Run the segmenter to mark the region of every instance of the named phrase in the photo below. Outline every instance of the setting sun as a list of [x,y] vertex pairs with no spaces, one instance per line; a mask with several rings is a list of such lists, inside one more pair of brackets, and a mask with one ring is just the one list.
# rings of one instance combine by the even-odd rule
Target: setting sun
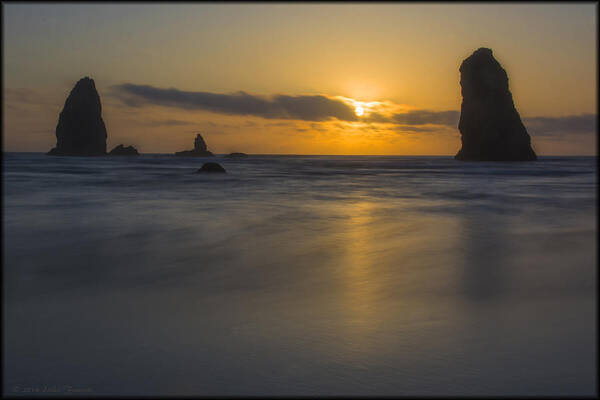
[[362,116],[364,113],[364,109],[360,106],[356,106],[355,111],[356,115],[358,116]]

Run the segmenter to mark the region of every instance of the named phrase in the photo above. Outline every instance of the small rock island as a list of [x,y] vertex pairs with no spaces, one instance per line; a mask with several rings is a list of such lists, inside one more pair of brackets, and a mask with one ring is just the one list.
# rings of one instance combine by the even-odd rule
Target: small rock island
[[244,153],[238,152],[235,152],[225,155],[226,158],[244,158],[248,157],[248,155]]
[[196,172],[198,173],[226,173],[226,171],[220,164],[213,162],[208,162],[203,164],[201,168]]
[[458,127],[461,134],[462,147],[456,155],[454,159],[468,161],[532,161],[538,159],[530,144],[530,137],[514,105],[512,95],[509,89],[507,73],[493,56],[491,48],[480,48],[463,61],[460,67],[462,101],[460,118]]
[[115,156],[138,156],[139,154],[136,148],[131,145],[126,147],[125,148],[123,144],[120,144],[108,153],[108,155]]
[[207,146],[202,136],[198,133],[194,141],[194,150],[188,150],[177,152],[176,151],[175,156],[198,157],[212,157],[213,153],[207,150]]
[[100,98],[96,89],[94,80],[88,77],[84,77],[78,81],[70,93],[59,116],[59,120],[55,131],[57,142],[56,146],[46,154],[51,155],[88,156],[106,155],[106,144],[107,134],[105,125],[101,115],[101,107]]

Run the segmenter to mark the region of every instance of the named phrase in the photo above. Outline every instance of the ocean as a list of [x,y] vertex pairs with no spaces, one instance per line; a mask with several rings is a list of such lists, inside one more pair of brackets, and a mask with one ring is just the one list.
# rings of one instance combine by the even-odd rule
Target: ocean
[[206,159],[147,154],[137,157],[53,157],[38,153],[3,153],[3,364],[4,394],[187,395],[362,395],[391,396],[438,395],[597,395],[597,157],[542,157],[536,162],[459,162],[450,157],[332,156],[253,156],[243,159],[216,158],[228,174],[195,174]]

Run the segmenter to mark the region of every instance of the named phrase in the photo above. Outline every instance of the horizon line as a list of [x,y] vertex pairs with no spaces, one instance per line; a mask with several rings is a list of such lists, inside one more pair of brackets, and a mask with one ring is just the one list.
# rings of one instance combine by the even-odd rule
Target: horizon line
[[[316,156],[345,157],[349,156],[370,157],[454,157],[455,154],[404,154],[309,154],[287,153],[243,153],[249,156]],[[597,157],[599,154],[577,154],[573,155],[567,154],[538,154],[538,157]],[[42,151],[7,151],[3,150],[2,153],[34,153],[45,154],[48,152]],[[139,155],[174,155],[174,153],[141,153],[140,151]],[[201,157],[189,156],[191,157],[180,157],[178,158],[212,158],[211,156]],[[227,153],[212,153],[215,155],[227,155],[233,153],[228,151]],[[76,156],[61,156],[64,157],[88,157],[90,156],[79,155],[81,156],[74,155]],[[105,155],[93,156],[92,157],[109,156],[108,151]],[[136,157],[134,156],[110,156],[113,157]]]

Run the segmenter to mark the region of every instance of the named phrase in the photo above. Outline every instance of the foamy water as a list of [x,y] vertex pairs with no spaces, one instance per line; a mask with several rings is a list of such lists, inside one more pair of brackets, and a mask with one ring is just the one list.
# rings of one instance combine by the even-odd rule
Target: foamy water
[[244,159],[217,159],[229,172],[225,175],[194,174],[204,160],[152,155],[129,158],[52,157],[34,153],[5,153],[3,179],[4,394],[77,391],[96,394],[242,395],[596,395],[596,296],[597,182],[595,157],[545,157],[531,163],[464,163],[448,157],[327,157],[257,156]]

